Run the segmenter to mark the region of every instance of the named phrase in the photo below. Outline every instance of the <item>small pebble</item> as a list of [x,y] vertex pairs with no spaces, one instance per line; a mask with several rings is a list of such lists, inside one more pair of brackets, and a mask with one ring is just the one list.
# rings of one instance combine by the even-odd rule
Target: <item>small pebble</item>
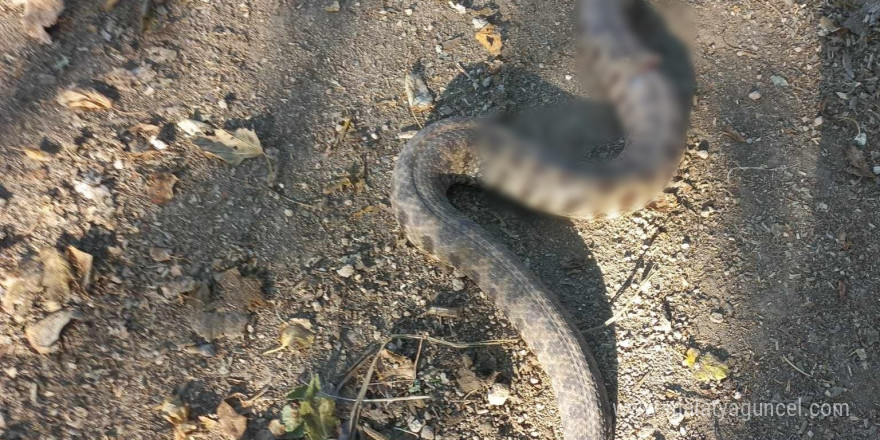
[[474,28],[478,30],[481,29],[489,24],[488,21],[483,18],[480,17],[476,17],[472,19],[472,24]]
[[432,427],[426,425],[421,429],[420,436],[423,439],[429,440],[433,440],[437,437]]
[[510,391],[508,386],[504,384],[500,383],[495,383],[490,388],[487,395],[489,404],[495,406],[500,406],[504,405],[510,396]]
[[453,290],[457,292],[461,291],[465,288],[465,284],[464,283],[461,279],[457,278],[456,278],[452,280],[452,282]]
[[336,270],[338,275],[344,278],[348,278],[352,276],[354,274],[355,270],[353,266],[351,265],[346,265]]
[[866,146],[867,142],[867,136],[865,132],[861,132],[854,138],[854,142],[858,145],[863,147]]
[[749,93],[748,97],[753,100],[759,100],[762,96],[762,94],[757,90],[756,90]]

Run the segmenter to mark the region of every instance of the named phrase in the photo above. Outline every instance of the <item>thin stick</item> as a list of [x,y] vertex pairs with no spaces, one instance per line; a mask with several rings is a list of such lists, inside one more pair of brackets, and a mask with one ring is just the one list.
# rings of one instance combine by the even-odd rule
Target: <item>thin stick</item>
[[409,106],[410,112],[414,120],[419,127],[420,129],[424,128],[423,124],[421,123],[415,113],[414,109],[410,106],[410,108]]
[[456,342],[444,340],[425,335],[401,334],[393,334],[389,336],[392,339],[419,339],[460,349],[509,344],[519,342],[515,339],[504,339],[481,341],[467,343],[465,342]]
[[413,378],[410,387],[414,386],[417,379],[418,368],[420,357],[422,350],[424,340],[420,338],[416,358],[415,356],[414,367],[413,366],[414,371]]
[[812,377],[811,375],[805,372],[799,368],[788,359],[788,358],[784,355],[780,357],[793,368],[800,373],[807,377]]
[[356,431],[363,403],[379,358],[379,354],[391,340],[389,337],[380,343],[376,352],[368,369],[364,380],[360,390],[350,412],[349,419],[343,425],[342,431],[340,439],[346,439],[351,438]]

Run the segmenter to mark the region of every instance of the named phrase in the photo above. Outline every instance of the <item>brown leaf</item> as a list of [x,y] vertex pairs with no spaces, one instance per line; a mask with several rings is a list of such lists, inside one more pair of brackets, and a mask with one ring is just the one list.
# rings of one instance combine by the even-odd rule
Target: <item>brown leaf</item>
[[63,0],[24,0],[17,3],[25,3],[24,15],[21,21],[26,33],[44,44],[51,44],[52,40],[44,28],[50,27],[56,23],[57,19],[64,7]]
[[76,88],[61,91],[55,99],[60,104],[74,110],[91,111],[97,111],[112,108],[113,104],[109,98],[94,89]]
[[838,299],[842,301],[846,299],[847,286],[844,280],[839,280],[838,283]]
[[849,145],[846,151],[846,157],[848,164],[846,171],[851,174],[859,177],[876,178],[877,176],[873,173],[864,156],[863,152],[853,145]]
[[173,199],[174,195],[173,188],[179,179],[175,175],[165,172],[160,172],[152,175],[149,179],[147,193],[153,203],[158,204],[163,204]]
[[218,424],[221,434],[232,440],[238,440],[243,436],[247,428],[247,418],[237,413],[226,401],[222,401],[216,411],[218,419]]
[[69,245],[67,248],[67,255],[69,262],[71,262],[79,278],[78,283],[82,289],[86,289],[90,282],[90,277],[92,272],[93,256],[74,247]]
[[494,25],[490,24],[482,28],[476,33],[475,38],[494,56],[500,55],[502,44],[501,34]]
[[45,354],[54,351],[54,343],[60,338],[60,334],[64,327],[69,323],[71,319],[77,316],[77,312],[73,310],[62,310],[54,313],[41,320],[27,326],[25,330],[25,335],[28,342],[35,350],[41,354]]
[[244,309],[253,310],[266,304],[262,288],[262,281],[255,277],[251,276],[243,277],[237,268],[233,268],[222,273],[217,283],[217,287],[220,294],[231,304],[240,309]]
[[415,367],[413,361],[406,357],[393,352],[387,349],[383,349],[379,354],[379,360],[376,365],[376,370],[378,377],[381,381],[389,381],[398,379],[409,380],[415,379],[416,373]]

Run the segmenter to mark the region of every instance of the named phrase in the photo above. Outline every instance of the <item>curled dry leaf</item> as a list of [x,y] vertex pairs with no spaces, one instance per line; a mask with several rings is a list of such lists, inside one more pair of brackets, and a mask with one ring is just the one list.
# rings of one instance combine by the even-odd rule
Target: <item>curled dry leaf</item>
[[42,273],[41,284],[44,289],[42,296],[43,306],[50,311],[58,311],[66,301],[70,293],[70,282],[73,280],[70,266],[67,259],[53,247],[48,247],[40,250],[39,256],[42,267]]
[[850,174],[861,177],[872,178],[878,177],[873,173],[864,156],[863,152],[853,145],[847,146],[846,157],[848,164],[846,171]]
[[64,8],[63,0],[19,0],[12,3],[24,3],[24,15],[21,21],[27,35],[38,40],[44,44],[52,44],[51,38],[45,29],[54,25]]
[[433,97],[422,76],[415,72],[408,72],[404,79],[404,85],[408,103],[413,110],[429,110],[433,104]]
[[416,376],[415,366],[412,360],[406,357],[393,352],[387,349],[383,349],[379,354],[379,360],[376,365],[376,370],[378,377],[381,381],[390,381],[399,379],[410,380],[414,380]]
[[164,417],[173,427],[175,440],[184,440],[189,438],[189,434],[197,429],[197,425],[189,420],[190,414],[189,406],[182,402],[180,398],[176,396],[172,396],[165,399],[157,408],[162,412]]
[[152,203],[159,204],[163,204],[173,199],[174,195],[173,188],[179,179],[173,174],[165,172],[161,172],[152,175],[149,179],[147,193]]
[[222,401],[216,411],[220,433],[227,438],[233,440],[237,440],[244,436],[247,426],[247,418],[237,413],[226,401]]
[[218,292],[228,303],[241,310],[254,310],[265,305],[265,299],[263,293],[261,280],[252,276],[243,277],[237,268],[232,268],[221,274],[217,282],[217,288]]
[[485,26],[476,33],[475,37],[492,55],[497,56],[501,54],[502,44],[501,34],[494,25],[490,24]]
[[291,320],[281,328],[279,339],[279,346],[273,349],[268,350],[263,353],[265,355],[271,354],[282,350],[296,344],[299,348],[304,349],[308,348],[314,343],[315,335],[312,324],[308,320],[295,318]]
[[56,96],[56,101],[60,104],[74,110],[87,111],[98,111],[112,108],[113,104],[111,100],[101,93],[93,89],[82,88],[66,89]]
[[264,154],[260,141],[255,132],[245,128],[240,128],[232,134],[225,130],[213,128],[202,122],[186,119],[178,122],[177,126],[186,133],[194,137],[193,142],[209,154],[218,157],[234,166],[238,165],[246,159],[258,157]]
[[72,265],[76,272],[79,278],[77,281],[82,289],[86,289],[89,284],[92,271],[93,257],[92,255],[82,251],[73,246],[67,246],[67,254],[68,260]]

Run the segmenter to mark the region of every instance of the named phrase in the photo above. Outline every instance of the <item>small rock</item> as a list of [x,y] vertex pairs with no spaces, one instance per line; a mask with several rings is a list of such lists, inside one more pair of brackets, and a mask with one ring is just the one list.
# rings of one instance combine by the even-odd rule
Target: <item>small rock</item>
[[867,142],[867,136],[865,132],[861,132],[854,138],[854,142],[858,145],[863,147],[866,146]]
[[38,352],[42,354],[50,353],[53,349],[53,344],[59,339],[61,331],[73,318],[78,316],[78,312],[73,310],[63,310],[54,313],[43,319],[26,327],[25,332],[26,337],[31,346]]
[[423,439],[429,440],[433,440],[437,437],[432,427],[426,425],[421,429],[420,436]]
[[699,158],[703,159],[707,159],[709,156],[709,152],[706,150],[697,150],[696,154]]
[[410,431],[415,432],[417,433],[421,431],[423,425],[422,421],[417,418],[415,418],[409,422],[408,426],[410,430]]
[[411,8],[405,8],[404,11],[405,15],[410,16],[412,16],[413,12],[413,9]]
[[468,11],[467,10],[465,6],[459,3],[455,3],[451,1],[449,1],[449,6],[453,9],[460,14],[464,14]]
[[342,277],[344,278],[348,278],[352,276],[354,274],[355,270],[353,266],[351,265],[346,265],[336,270],[337,274]]
[[722,323],[723,321],[723,316],[721,313],[717,312],[712,312],[709,317],[710,321],[711,321],[715,323]]
[[481,17],[476,17],[472,19],[472,21],[473,27],[478,30],[479,30],[488,25],[489,23],[487,20]]
[[750,99],[755,100],[755,101],[760,99],[762,96],[761,92],[757,90],[753,90],[755,91],[750,92],[748,96]]
[[458,278],[454,278],[452,281],[452,286],[454,291],[458,292],[464,290],[465,286],[465,284],[462,280]]
[[855,350],[855,352],[858,357],[861,361],[866,361],[867,359],[867,354],[865,349],[864,348],[860,348]]
[[504,405],[510,396],[510,390],[508,386],[504,384],[500,383],[494,383],[490,388],[487,395],[489,404],[495,406],[500,406]]
[[340,4],[338,0],[334,0],[327,6],[323,9],[327,12],[334,12],[332,13],[340,12],[341,6],[340,8]]
[[788,81],[784,78],[780,76],[775,75],[771,75],[770,78],[771,83],[777,86],[784,87],[790,86],[789,85]]
[[684,421],[685,417],[684,413],[678,412],[676,412],[668,417],[668,420],[671,426],[675,428],[678,428],[681,424]]

